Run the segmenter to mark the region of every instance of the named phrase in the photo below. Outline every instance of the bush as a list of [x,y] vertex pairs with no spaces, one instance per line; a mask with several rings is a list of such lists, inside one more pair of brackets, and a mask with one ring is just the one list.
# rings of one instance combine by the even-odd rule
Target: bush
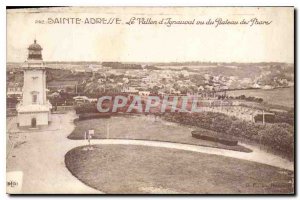
[[286,123],[291,125],[294,126],[294,110],[288,112],[287,113],[275,112],[274,123]]
[[217,116],[213,118],[212,124],[210,125],[210,129],[218,132],[223,132],[225,130],[229,130],[231,127],[232,123],[232,119],[223,114],[221,115],[217,115]]
[[231,146],[235,146],[239,143],[237,142],[239,141],[228,138],[220,137],[221,136],[211,134],[203,133],[199,131],[193,131],[191,132],[192,136],[193,137],[199,139],[215,142],[216,142],[226,145]]
[[162,116],[165,120],[198,127],[233,136],[237,138],[246,139],[262,144],[270,148],[280,152],[284,155],[290,158],[294,157],[294,126],[287,123],[266,124],[266,125],[259,124],[238,120],[234,118],[219,113],[205,112],[200,113],[166,113]]
[[76,106],[75,108],[76,114],[89,113],[98,113],[99,111],[97,109],[96,104],[82,104],[84,105]]
[[293,128],[289,125],[285,123],[281,123],[283,124],[273,124],[260,131],[259,134],[261,137],[261,143],[268,146],[272,147],[274,149],[278,150],[286,155],[288,155],[292,157],[294,156],[294,132]]

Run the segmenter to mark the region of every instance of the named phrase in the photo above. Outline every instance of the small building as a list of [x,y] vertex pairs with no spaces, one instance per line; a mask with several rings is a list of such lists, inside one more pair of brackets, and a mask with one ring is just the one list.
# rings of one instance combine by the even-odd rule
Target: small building
[[121,92],[126,93],[136,93],[139,91],[135,88],[137,87],[123,86],[123,89],[122,87]]
[[7,95],[8,97],[13,96],[22,96],[22,86],[18,85],[20,84],[15,84],[10,82],[9,84],[8,82],[7,89]]
[[74,99],[76,104],[78,105],[88,103],[90,102],[88,97],[84,96],[77,96],[72,98]]
[[78,81],[74,80],[65,80],[61,81],[52,81],[47,84],[47,88],[52,91],[59,91],[64,90],[62,91],[73,93],[77,93]]
[[150,95],[150,91],[140,91],[137,93],[141,96],[149,96]]

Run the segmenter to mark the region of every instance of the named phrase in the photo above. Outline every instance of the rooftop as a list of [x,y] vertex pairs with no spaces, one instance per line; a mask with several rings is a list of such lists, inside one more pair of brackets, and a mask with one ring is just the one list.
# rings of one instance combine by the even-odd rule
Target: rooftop
[[42,49],[42,48],[37,42],[35,38],[33,45],[32,43],[28,48],[28,50],[37,50],[41,51]]

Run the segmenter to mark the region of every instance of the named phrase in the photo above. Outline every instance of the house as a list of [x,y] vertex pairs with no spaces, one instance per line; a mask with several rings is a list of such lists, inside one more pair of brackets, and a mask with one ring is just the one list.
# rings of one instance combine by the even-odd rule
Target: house
[[135,88],[137,87],[133,87],[125,86],[121,89],[121,92],[128,93],[136,93],[139,91]]
[[189,72],[186,70],[182,70],[181,73],[182,76],[185,77],[189,77]]
[[97,82],[100,83],[105,83],[106,79],[104,78],[99,78]]
[[75,72],[86,72],[85,69],[75,69]]
[[88,67],[92,72],[96,72],[103,67],[100,65],[96,66],[98,65],[89,65],[89,67]]
[[82,104],[90,102],[88,97],[84,96],[77,96],[72,98],[74,99],[76,104]]
[[261,88],[261,86],[259,84],[255,83],[251,86],[254,88]]
[[214,87],[210,85],[205,85],[204,88],[208,90],[213,90]]
[[124,83],[129,83],[129,79],[125,77],[122,79]]
[[205,90],[204,89],[204,87],[203,86],[199,86],[198,88],[198,92],[201,91]]
[[55,91],[63,90],[67,92],[71,92],[76,93],[77,91],[78,81],[76,80],[64,80],[62,81],[52,81],[47,84],[47,88],[50,90]]
[[150,95],[150,91],[140,91],[137,93],[141,96],[149,96]]
[[269,89],[273,89],[274,87],[270,85],[266,85],[261,88],[264,89],[268,90]]
[[22,96],[22,88],[18,83],[14,84],[16,83],[8,83],[7,90],[7,96],[14,96],[12,95]]

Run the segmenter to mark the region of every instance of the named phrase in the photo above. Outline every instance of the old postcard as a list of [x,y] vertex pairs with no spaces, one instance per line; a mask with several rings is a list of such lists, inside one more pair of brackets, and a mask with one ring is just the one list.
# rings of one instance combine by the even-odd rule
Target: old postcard
[[294,7],[288,7],[55,7],[40,8],[7,9],[6,121],[7,125],[6,140],[6,190],[8,194],[294,194],[295,105],[294,98],[295,69],[294,62]]

